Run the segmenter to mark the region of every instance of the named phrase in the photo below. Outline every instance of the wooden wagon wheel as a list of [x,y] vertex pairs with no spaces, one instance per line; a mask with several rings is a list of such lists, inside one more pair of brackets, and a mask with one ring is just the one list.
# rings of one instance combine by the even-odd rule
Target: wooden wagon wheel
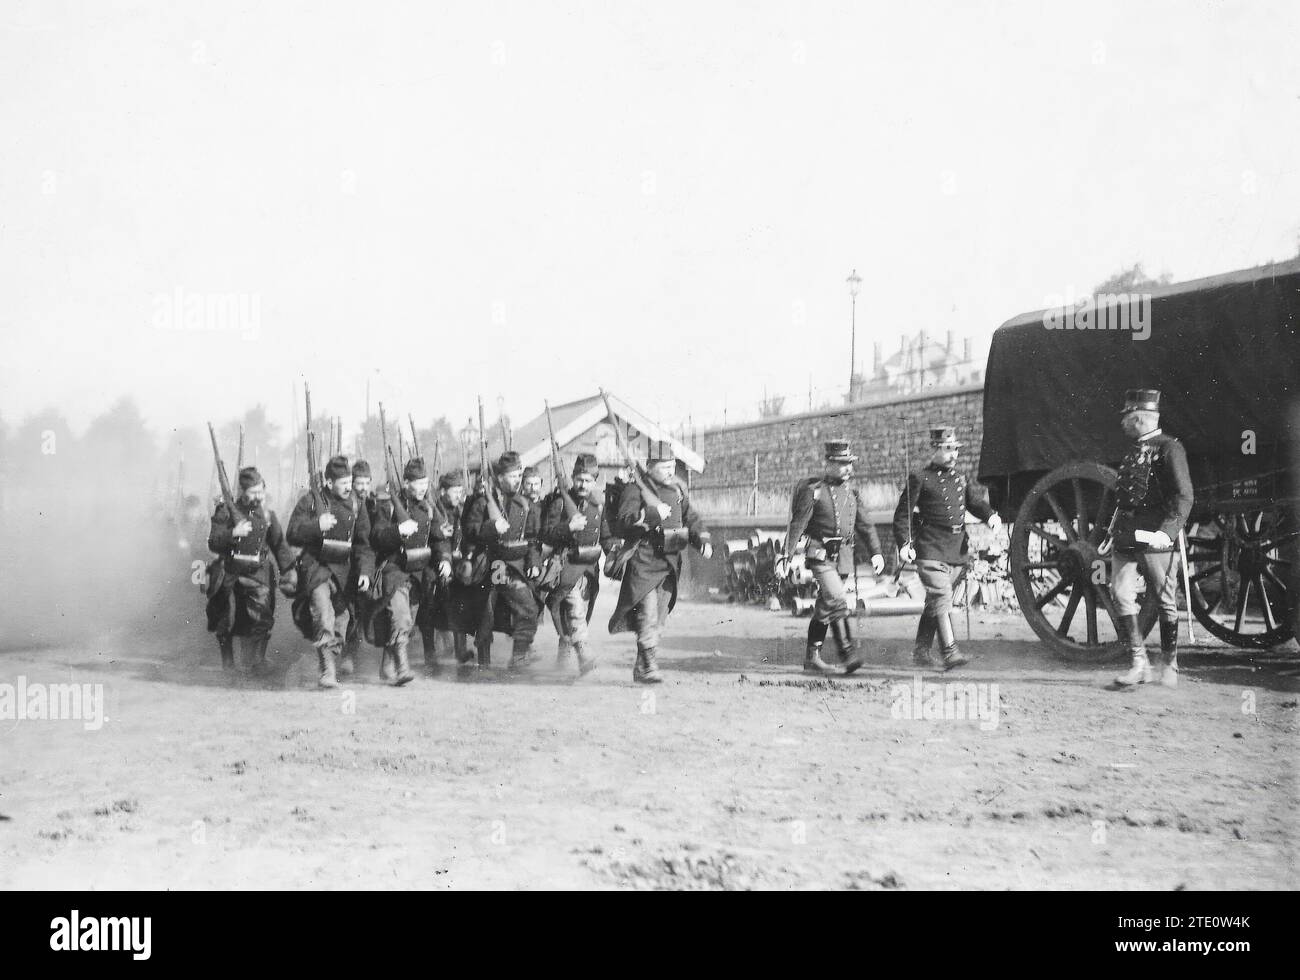
[[[1074,662],[1098,664],[1117,659],[1125,653],[1115,622],[1117,616],[1109,588],[1109,556],[1098,553],[1116,506],[1116,471],[1095,463],[1077,462],[1063,465],[1040,479],[1025,498],[1017,514],[1010,541],[1011,576],[1020,607],[1031,629],[1060,655]],[[1158,619],[1156,596],[1144,594],[1139,619],[1144,636]]]
[[1265,648],[1284,643],[1294,635],[1294,573],[1300,541],[1295,512],[1279,503],[1263,509],[1215,516],[1213,523],[1191,525],[1188,531],[1189,563],[1192,609],[1198,621],[1214,636],[1238,647]]

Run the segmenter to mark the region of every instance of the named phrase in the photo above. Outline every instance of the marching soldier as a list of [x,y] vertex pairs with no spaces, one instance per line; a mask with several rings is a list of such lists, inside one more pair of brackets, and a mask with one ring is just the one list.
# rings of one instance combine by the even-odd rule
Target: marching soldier
[[953,468],[962,444],[957,441],[954,426],[931,427],[930,440],[934,455],[925,469],[911,473],[894,514],[893,529],[901,563],[916,562],[917,572],[926,593],[925,606],[917,630],[913,661],[917,666],[938,666],[930,651],[937,632],[940,641],[943,667],[949,670],[968,662],[958,649],[951,619],[952,588],[968,561],[968,545],[965,529],[965,512],[970,511],[994,529],[1001,526],[1001,518],[974,491],[965,477]]
[[661,498],[659,509],[652,506],[635,482],[625,485],[612,526],[629,544],[635,543],[622,573],[622,584],[617,606],[607,626],[611,634],[634,630],[637,636],[637,657],[633,673],[634,683],[661,683],[662,679],[656,659],[661,630],[676,602],[683,550],[688,543],[698,549],[706,560],[712,556],[711,536],[699,514],[691,506],[685,488],[675,475],[676,459],[670,452],[647,459],[647,489]]
[[291,591],[294,586],[293,558],[276,514],[265,505],[266,488],[260,472],[252,466],[241,469],[238,477],[240,492],[235,501],[236,516],[233,524],[224,502],[219,502],[210,522],[207,548],[218,556],[209,573],[207,612],[208,629],[217,635],[224,670],[228,672],[235,669],[233,636],[240,635],[252,673],[263,673],[267,671],[266,651],[274,621],[275,598],[272,559],[283,576],[281,587]]
[[436,590],[429,619],[433,630],[433,645],[426,649],[426,659],[435,658],[438,647],[452,651],[457,662],[462,664],[469,660],[467,636],[473,634],[478,620],[475,610],[481,589],[470,582],[471,563],[463,547],[463,525],[466,489],[461,474],[448,471],[439,477],[438,503],[448,523],[443,529],[453,567],[452,578]]
[[287,541],[304,549],[299,557],[299,586],[293,610],[295,624],[317,649],[320,673],[319,686],[324,689],[338,688],[335,658],[342,652],[350,616],[348,607],[350,575],[353,558],[357,561],[356,588],[363,592],[369,588],[374,569],[374,556],[369,543],[371,529],[368,511],[352,493],[352,477],[346,456],[335,456],[327,463],[324,475],[327,485],[322,493],[319,508],[313,491],[305,494],[298,502],[290,518]]
[[1159,681],[1169,687],[1177,685],[1178,608],[1177,599],[1179,565],[1176,544],[1189,515],[1194,497],[1184,446],[1160,428],[1159,390],[1129,389],[1122,412],[1121,427],[1132,443],[1120,466],[1117,484],[1117,508],[1112,528],[1111,589],[1120,623],[1121,640],[1128,645],[1133,659],[1130,671],[1115,678],[1120,687],[1152,682],[1156,674],[1148,660],[1138,617],[1137,585],[1140,577],[1145,580],[1147,591],[1158,596],[1161,650],[1165,663]]
[[599,573],[601,561],[613,542],[601,505],[596,499],[595,486],[599,473],[596,456],[584,453],[578,455],[573,469],[571,498],[576,510],[571,518],[559,488],[550,499],[542,524],[542,541],[554,549],[553,561],[560,563],[560,569],[548,601],[558,635],[557,668],[566,666],[570,650],[577,653],[579,676],[584,676],[596,667],[595,657],[588,655],[588,626],[599,589]]
[[[381,660],[381,676],[388,680],[390,669],[393,684],[401,687],[414,679],[407,655],[408,642],[413,627],[420,622],[428,622],[427,607],[424,620],[419,613],[431,602],[439,579],[446,581],[451,575],[451,553],[445,530],[429,493],[429,478],[423,459],[416,456],[405,463],[403,485],[396,498],[379,502],[376,522],[370,538],[381,570],[382,604],[387,613],[387,636]],[[432,628],[424,635],[429,661],[433,656]],[[399,508],[406,516],[400,520]]]
[[[490,666],[492,635],[497,630],[512,636],[512,653],[508,668],[517,670],[526,666],[538,624],[539,605],[533,584],[540,574],[537,513],[520,491],[523,468],[517,453],[508,450],[500,456],[483,494],[475,498],[469,507],[464,529],[466,543],[485,550],[490,572],[490,583],[476,636],[479,666]],[[490,516],[490,497],[493,493],[499,496],[501,517],[494,521]]]
[[521,484],[521,493],[532,505],[539,505],[543,499],[542,490],[543,478],[536,468],[529,466],[524,469]]
[[[873,570],[878,575],[884,570],[884,560],[878,534],[869,520],[865,504],[857,490],[847,485],[858,457],[851,454],[846,440],[825,442],[825,469],[823,475],[801,480],[795,487],[784,552],[785,561],[793,558],[800,538],[807,535],[805,554],[808,568],[818,584],[818,595],[809,628],[804,667],[807,671],[824,672],[830,669],[819,655],[829,627],[833,633],[845,674],[853,673],[864,664],[852,633],[852,618],[845,596],[845,583],[856,567],[855,535],[864,538],[869,548]],[[778,577],[783,576],[785,570],[777,569]]]
[[[369,619],[371,602],[368,591],[357,588],[357,582],[360,572],[360,564],[354,553],[350,575],[348,593],[350,597],[348,625],[343,657],[339,661],[337,674],[341,677],[350,676],[355,673],[356,656],[364,633],[363,624]],[[352,490],[354,495],[365,507],[373,531],[377,516],[377,500],[372,491],[372,472],[367,460],[357,460],[352,467]]]

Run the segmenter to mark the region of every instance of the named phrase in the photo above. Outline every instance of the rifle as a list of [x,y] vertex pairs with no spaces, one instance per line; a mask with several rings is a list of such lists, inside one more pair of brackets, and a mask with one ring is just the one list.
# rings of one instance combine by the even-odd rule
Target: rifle
[[662,501],[648,486],[643,479],[641,466],[633,457],[625,440],[619,423],[605,391],[601,387],[599,391],[606,408],[608,420],[614,431],[618,447],[633,480],[642,494],[648,509],[652,508],[656,510],[665,506]]
[[312,430],[311,400],[309,387],[305,382],[304,387],[306,407],[306,448],[308,485],[315,511],[319,515],[325,513],[326,508],[323,496],[323,483],[315,434]]
[[556,483],[564,503],[565,517],[570,519],[578,513],[577,507],[572,498],[571,493],[572,487],[571,482],[564,469],[560,456],[559,445],[555,435],[549,402],[544,402],[550,443],[550,452]]
[[341,417],[336,417],[336,428],[335,455],[342,455],[343,451],[342,422]]
[[244,426],[241,424],[239,427],[239,433],[237,457],[236,467],[237,473],[243,469],[245,438]]
[[235,505],[235,501],[220,453],[212,424],[209,421],[208,426],[214,455],[215,465],[223,502],[226,507],[232,529],[241,519]]
[[412,458],[422,456],[418,443],[418,437],[413,419],[410,413],[408,413],[408,422],[410,426],[412,437],[411,448],[412,446]]
[[485,427],[483,403],[480,396],[478,402],[479,427],[480,435],[480,476],[483,481],[489,519],[494,523],[505,519],[498,500],[494,474],[489,473],[487,435]]
[[401,488],[400,473],[396,465],[391,448],[388,442],[386,424],[386,418],[382,402],[378,405],[385,472],[387,479],[389,493],[393,508],[396,521],[400,523],[410,519],[400,500],[400,492]]

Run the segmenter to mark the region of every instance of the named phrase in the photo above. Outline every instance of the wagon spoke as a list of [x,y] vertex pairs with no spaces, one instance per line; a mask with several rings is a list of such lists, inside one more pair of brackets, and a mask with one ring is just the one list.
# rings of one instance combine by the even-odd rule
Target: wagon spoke
[[[1285,594],[1290,591],[1284,582],[1277,578],[1270,569],[1264,567],[1261,571],[1262,576],[1272,583],[1278,590]],[[1261,589],[1263,587],[1261,582]]]
[[1222,564],[1220,563],[1197,572],[1189,576],[1190,582],[1195,583],[1202,579],[1214,574],[1222,569]]
[[1263,610],[1266,630],[1271,631],[1275,629],[1277,624],[1273,614],[1272,608],[1265,589],[1262,575],[1256,577],[1256,582],[1258,587],[1261,606]]
[[1090,536],[1082,486],[1078,478],[1072,479],[1078,525],[1078,536],[1087,540]]
[[1031,523],[1028,529],[1045,539],[1054,542],[1059,546],[1063,548],[1068,546],[1069,542],[1065,539],[1048,531],[1039,523]]
[[1108,615],[1110,616],[1113,624],[1119,618],[1116,610],[1108,587],[1102,586],[1098,586],[1095,591],[1097,599]]
[[1098,641],[1097,606],[1094,590],[1089,586],[1084,593],[1087,639],[1088,645],[1096,645]]
[[1292,566],[1293,562],[1288,559],[1275,558],[1271,557],[1266,557],[1265,560],[1268,564],[1289,568]]
[[1240,634],[1249,594],[1252,580],[1247,579],[1242,581],[1239,591],[1234,629],[1234,632]]
[[1059,569],[1061,563],[1057,560],[1044,561],[1027,563],[1021,566],[1024,570],[1034,570]]
[[1078,539],[1072,523],[1050,490],[1045,490],[1042,498],[1047,501],[1057,522],[1061,525],[1070,543]]
[[1071,621],[1080,601],[1080,590],[1075,589],[1071,595],[1061,622],[1056,631],[1059,636],[1068,638],[1068,629]]
[[1109,525],[1110,515],[1107,511],[1107,503],[1113,495],[1111,489],[1106,486],[1103,491],[1097,512],[1097,516],[1093,523],[1095,533],[1098,529],[1102,529]]
[[1036,600],[1036,605],[1040,609],[1057,597],[1070,585],[1070,581],[1062,577],[1055,586]]
[[1264,550],[1269,550],[1284,542],[1300,537],[1300,530],[1294,530],[1282,534],[1269,537],[1259,543],[1259,547]]

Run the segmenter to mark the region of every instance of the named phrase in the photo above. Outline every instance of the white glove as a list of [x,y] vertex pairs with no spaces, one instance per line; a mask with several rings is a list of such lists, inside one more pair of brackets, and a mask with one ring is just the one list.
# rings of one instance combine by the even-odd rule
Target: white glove
[[571,531],[580,531],[585,529],[587,525],[587,518],[581,514],[575,514],[569,521],[568,526]]
[[876,575],[880,575],[884,571],[885,565],[884,555],[876,554],[871,557],[871,563],[873,570]]
[[365,575],[360,575],[358,579],[358,589],[361,591],[367,591],[370,585],[370,577]]
[[1171,547],[1173,543],[1169,536],[1161,530],[1158,530],[1150,533],[1149,543],[1150,547],[1157,549],[1167,549]]
[[499,535],[504,535],[509,531],[510,527],[509,521],[503,518],[496,521],[494,525],[496,530]]
[[774,571],[776,578],[780,579],[785,578],[788,572],[789,564],[789,560],[783,555],[778,555],[775,560]]
[[713,548],[711,542],[706,541],[702,543],[701,554],[705,560],[710,560],[713,554]]
[[452,567],[450,562],[444,560],[438,564],[438,571],[440,579],[445,580],[450,578],[452,571]]
[[242,538],[251,533],[252,527],[252,523],[247,520],[240,520],[234,527],[231,532],[232,536],[236,538]]
[[333,528],[337,523],[337,518],[331,513],[324,513],[319,518],[318,525],[321,531],[325,532]]
[[412,519],[407,519],[398,525],[399,535],[404,538],[412,534],[418,529],[418,523]]
[[671,515],[671,509],[668,505],[660,503],[657,508],[660,520],[665,520]]
[[914,547],[910,544],[905,544],[899,550],[900,561],[904,564],[912,563],[916,557],[916,552]]
[[987,523],[989,528],[995,531],[1002,527],[1003,522],[999,514],[995,512],[988,518]]

